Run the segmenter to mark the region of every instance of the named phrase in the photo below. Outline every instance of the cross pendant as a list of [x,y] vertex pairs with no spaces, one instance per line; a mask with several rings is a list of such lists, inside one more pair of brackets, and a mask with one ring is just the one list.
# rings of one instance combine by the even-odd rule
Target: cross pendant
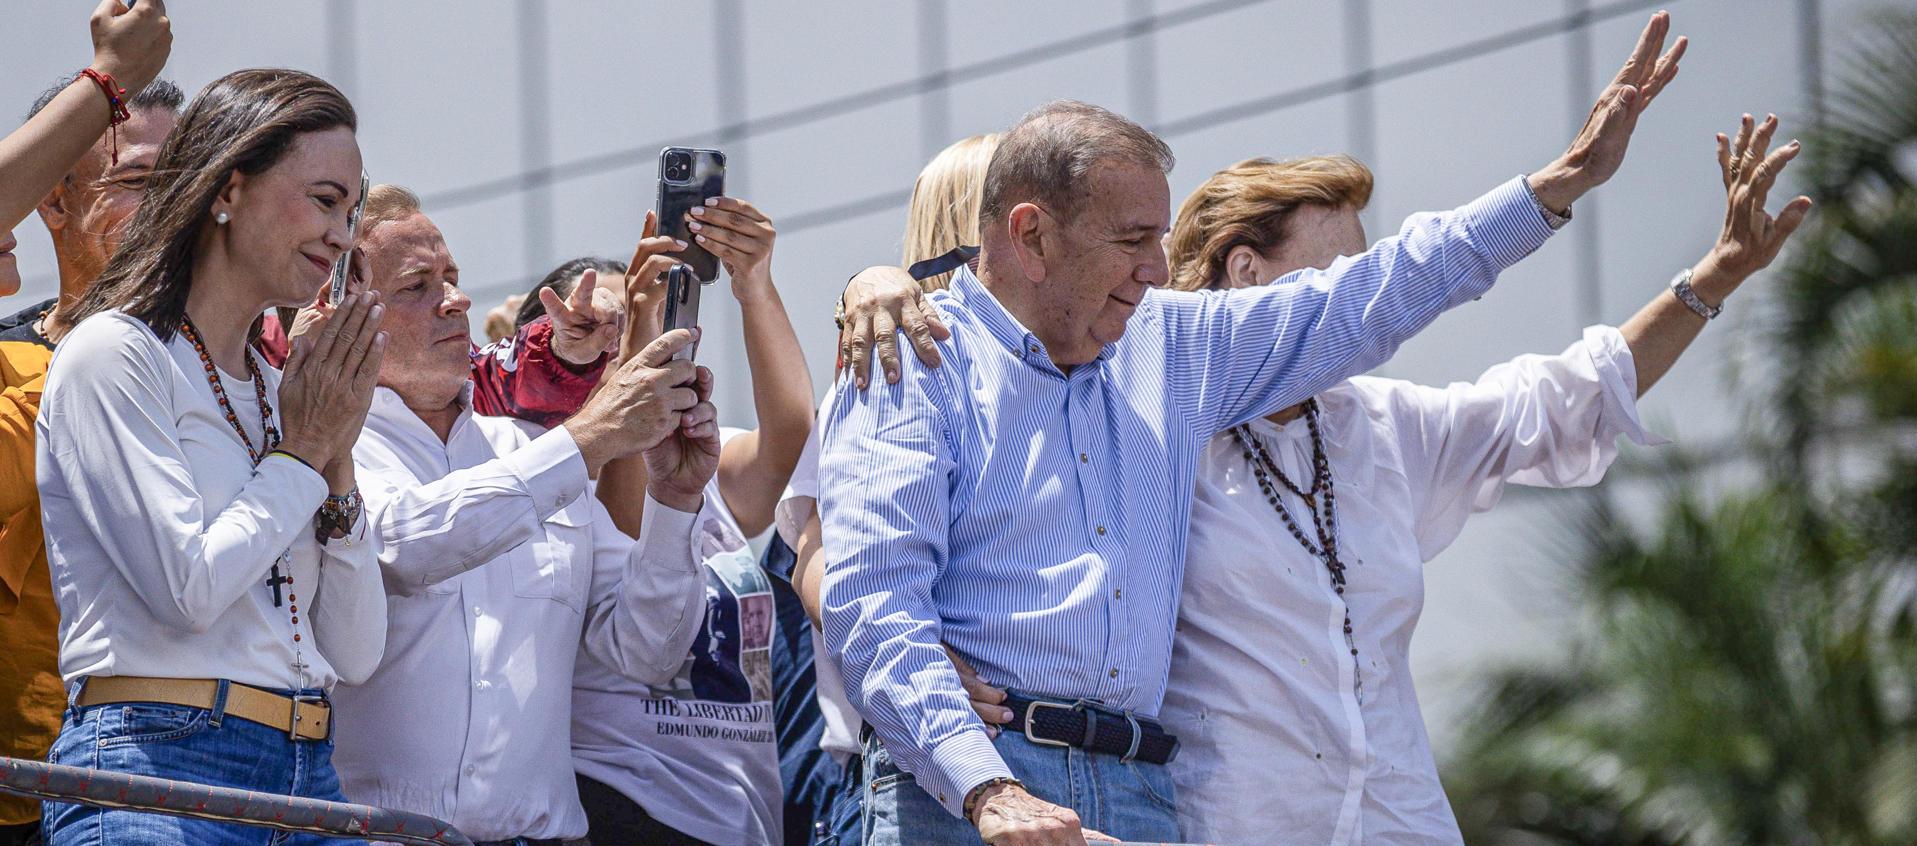
[[274,607],[279,607],[283,605],[283,599],[281,585],[293,581],[288,577],[282,576],[279,566],[276,562],[272,567],[269,577],[266,581],[267,586],[272,590]]

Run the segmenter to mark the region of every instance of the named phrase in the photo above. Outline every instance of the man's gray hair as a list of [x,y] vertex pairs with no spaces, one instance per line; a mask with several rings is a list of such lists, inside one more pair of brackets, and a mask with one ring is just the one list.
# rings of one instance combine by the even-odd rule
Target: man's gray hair
[[1105,108],[1074,100],[1053,100],[1026,114],[1004,134],[988,168],[981,199],[981,222],[1001,220],[1013,207],[1022,202],[1034,202],[1067,221],[1077,214],[1087,188],[1087,177],[1097,164],[1116,162],[1154,168],[1169,174],[1176,161],[1168,145],[1144,127]]
[[[163,78],[156,78],[125,103],[128,109],[135,112],[149,109],[164,110],[178,117],[183,107],[186,98],[183,92],[175,83]],[[31,119],[45,109],[54,99],[74,82],[74,78],[64,78],[50,86],[38,96],[28,111],[27,118]]]

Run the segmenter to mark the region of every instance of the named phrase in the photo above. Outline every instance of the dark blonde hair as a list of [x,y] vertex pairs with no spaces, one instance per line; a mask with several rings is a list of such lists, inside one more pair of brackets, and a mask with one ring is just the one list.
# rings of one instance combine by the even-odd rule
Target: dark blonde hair
[[1373,174],[1361,163],[1346,154],[1279,161],[1262,157],[1242,161],[1213,175],[1190,195],[1181,206],[1167,244],[1172,289],[1192,291],[1214,287],[1223,277],[1225,259],[1233,248],[1243,245],[1267,255],[1285,239],[1291,214],[1302,205],[1365,208],[1373,190]]
[[413,191],[395,184],[381,183],[370,187],[367,191],[366,203],[355,235],[362,238],[380,224],[396,221],[422,212],[421,201]]
[[139,208],[126,229],[125,236],[98,281],[81,296],[72,319],[76,323],[95,313],[117,309],[144,322],[162,340],[168,339],[182,322],[192,282],[191,270],[200,235],[210,223],[212,206],[234,172],[251,175],[269,170],[288,153],[299,135],[342,127],[356,131],[356,115],[349,101],[333,86],[310,74],[289,69],[252,69],[233,72],[213,82],[195,96],[160,150]]
[[[979,242],[979,213],[985,175],[999,141],[999,135],[993,133],[967,137],[945,148],[924,167],[916,180],[909,208],[903,251],[903,266],[909,267],[917,262],[941,256],[958,246],[977,246]],[[920,287],[928,292],[945,288],[951,276],[949,272],[920,280]]]

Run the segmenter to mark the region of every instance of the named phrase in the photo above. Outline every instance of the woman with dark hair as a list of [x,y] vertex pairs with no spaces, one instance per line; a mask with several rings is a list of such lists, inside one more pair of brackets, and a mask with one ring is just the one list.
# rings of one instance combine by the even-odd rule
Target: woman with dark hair
[[[307,304],[328,280],[334,260],[349,248],[346,215],[357,200],[361,169],[353,108],[333,86],[290,70],[244,70],[221,78],[197,95],[161,151],[143,203],[100,281],[79,301],[74,328],[54,356],[38,421],[37,467],[52,578],[60,607],[59,664],[70,703],[50,759],[56,763],[314,798],[341,799],[331,756],[329,690],[337,681],[362,681],[375,669],[384,649],[385,597],[372,547],[364,539],[351,452],[367,411],[385,343],[375,296],[352,295],[295,345],[284,374],[260,362],[248,345],[266,308]],[[205,821],[48,803],[44,827],[48,844],[264,843],[280,835]],[[305,835],[271,842],[328,842]]]

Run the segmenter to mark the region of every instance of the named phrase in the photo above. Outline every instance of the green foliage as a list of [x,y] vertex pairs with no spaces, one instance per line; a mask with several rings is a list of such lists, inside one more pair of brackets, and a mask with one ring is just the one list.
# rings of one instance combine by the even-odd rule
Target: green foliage
[[1587,600],[1588,623],[1567,659],[1548,666],[1507,668],[1486,678],[1472,724],[1447,767],[1446,782],[1468,841],[1477,844],[1917,844],[1917,449],[1910,434],[1917,419],[1917,13],[1883,14],[1846,54],[1846,82],[1832,91],[1828,124],[1806,137],[1806,190],[1819,204],[1782,272],[1778,322],[1771,341],[1780,379],[1764,400],[1782,432],[1759,438],[1758,482],[1727,496],[1706,497],[1677,458],[1665,474],[1654,526],[1639,532],[1599,495],[1572,525],[1580,546],[1574,580]]

